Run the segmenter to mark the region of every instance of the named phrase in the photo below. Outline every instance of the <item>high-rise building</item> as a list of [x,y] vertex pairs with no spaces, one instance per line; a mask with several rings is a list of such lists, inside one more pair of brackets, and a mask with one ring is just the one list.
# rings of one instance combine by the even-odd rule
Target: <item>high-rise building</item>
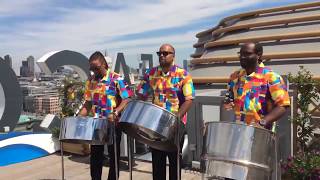
[[23,77],[28,77],[29,72],[28,63],[27,61],[22,61],[22,66],[20,68],[20,76]]
[[34,67],[34,62],[35,60],[33,56],[29,56],[27,59],[28,65],[28,76],[30,77],[34,77],[35,68]]
[[10,55],[5,55],[4,58],[5,63],[12,68],[12,59]]
[[35,73],[34,62],[35,61],[33,56],[29,56],[26,61],[22,61],[22,66],[20,68],[20,76],[23,77],[34,77]]

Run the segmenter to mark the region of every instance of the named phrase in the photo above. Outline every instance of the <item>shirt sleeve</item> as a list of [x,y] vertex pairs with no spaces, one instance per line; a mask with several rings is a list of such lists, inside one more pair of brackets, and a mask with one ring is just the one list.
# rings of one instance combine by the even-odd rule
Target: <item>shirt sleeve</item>
[[239,77],[240,71],[236,71],[230,75],[229,80],[227,86],[227,90],[231,91],[232,90],[233,90],[236,83]]
[[236,92],[234,91],[236,91],[235,87],[237,82],[239,78],[240,71],[236,71],[230,75],[229,80],[227,86],[227,91],[229,95],[228,94],[228,97],[226,92],[226,97],[230,98],[234,100],[235,98]]
[[88,80],[85,82],[85,84],[84,97],[85,101],[91,101],[92,99],[91,95],[92,93],[90,87],[91,82]]
[[147,98],[150,93],[151,90],[150,85],[150,78],[149,80],[150,75],[150,71],[148,69],[145,74],[143,79],[140,82],[137,87],[137,94],[143,97]]
[[131,97],[133,96],[133,92],[125,80],[121,77],[120,76],[117,80],[118,84],[117,82],[117,86],[119,93],[119,94],[122,99],[126,99]]
[[193,82],[190,74],[186,72],[185,71],[184,77],[183,84],[182,82],[182,87],[183,95],[185,96],[185,100],[187,100],[194,99],[195,97],[195,90],[193,84]]
[[272,72],[269,72],[267,76],[268,76],[269,89],[271,96],[272,99],[276,105],[281,106],[288,106],[290,105],[290,101],[287,89],[287,87],[282,78],[280,75],[276,73],[271,71]]

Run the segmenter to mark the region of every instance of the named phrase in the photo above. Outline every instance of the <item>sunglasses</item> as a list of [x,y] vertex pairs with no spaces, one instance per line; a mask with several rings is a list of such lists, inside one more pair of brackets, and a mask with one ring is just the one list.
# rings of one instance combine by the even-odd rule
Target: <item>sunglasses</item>
[[103,67],[101,66],[93,66],[89,68],[91,71],[97,71],[101,69]]
[[175,54],[173,52],[165,51],[158,51],[160,52],[156,52],[158,56],[164,55],[163,56],[165,57],[170,54]]

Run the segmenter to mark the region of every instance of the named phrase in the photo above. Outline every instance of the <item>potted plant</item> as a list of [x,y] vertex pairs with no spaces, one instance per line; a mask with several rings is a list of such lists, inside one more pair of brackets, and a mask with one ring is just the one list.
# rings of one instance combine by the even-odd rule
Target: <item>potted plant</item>
[[[68,78],[65,78],[59,90],[60,96],[60,103],[62,108],[60,116],[61,122],[66,117],[68,117],[76,115],[79,110],[79,108],[81,108],[84,91],[84,83],[74,79],[70,78],[66,77]],[[70,152],[75,154],[86,155],[90,153],[90,146],[87,144],[82,144],[65,142],[61,145],[63,145],[63,150],[67,152]],[[53,137],[59,138],[60,132],[60,128],[57,128],[52,130]]]
[[296,75],[289,74],[288,78],[290,83],[294,85],[298,94],[296,103],[297,105],[297,111],[296,116],[291,119],[291,122],[296,125],[297,129],[297,146],[298,152],[292,158],[291,156],[281,163],[281,165],[283,172],[283,178],[293,180],[315,180],[320,179],[320,157],[318,137],[314,136],[314,131],[317,127],[312,122],[312,116],[309,110],[309,105],[312,104],[313,100],[318,101],[319,99],[319,95],[318,93],[320,89],[319,82],[315,81],[310,71],[307,70],[300,66],[300,69]]

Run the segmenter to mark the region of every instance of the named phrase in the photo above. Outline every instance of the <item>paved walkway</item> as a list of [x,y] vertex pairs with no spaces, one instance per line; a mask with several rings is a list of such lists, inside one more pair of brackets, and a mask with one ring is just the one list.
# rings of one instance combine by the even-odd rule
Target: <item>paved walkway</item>
[[[25,162],[2,167],[0,167],[0,179],[11,180],[53,180],[62,179],[61,172],[61,156],[58,154],[54,154],[49,156]],[[65,179],[70,180],[90,180],[89,157],[87,156],[67,155],[64,156],[65,170]],[[133,180],[151,180],[152,178],[151,163],[148,162],[136,161],[136,165],[133,169]],[[201,178],[200,174],[188,171],[182,170],[182,180],[200,180]],[[129,179],[129,173],[125,165],[125,161],[120,164],[121,169],[120,176],[119,180],[125,180]],[[108,167],[104,165],[103,172],[103,180],[107,180]]]

